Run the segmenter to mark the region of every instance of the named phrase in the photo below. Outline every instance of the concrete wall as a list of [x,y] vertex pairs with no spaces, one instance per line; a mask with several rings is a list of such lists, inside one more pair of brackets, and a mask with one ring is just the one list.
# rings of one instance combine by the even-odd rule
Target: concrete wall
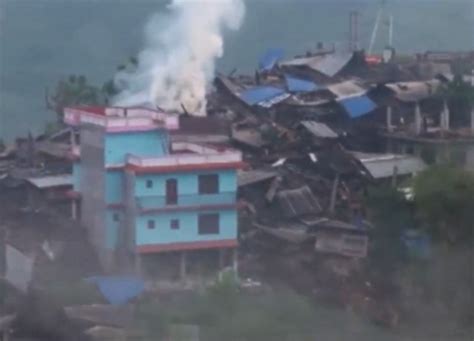
[[81,128],[81,139],[80,180],[82,197],[81,218],[83,225],[87,227],[89,239],[96,249],[98,253],[101,263],[107,270],[112,260],[112,255],[106,250],[106,220],[105,185],[104,162],[104,132],[101,128],[90,125],[83,125]]
[[134,154],[138,156],[149,157],[154,157],[168,154],[169,142],[168,132],[163,131],[156,131],[120,133],[107,133],[105,140],[105,161],[107,165],[115,165],[124,163],[126,154]]
[[[206,241],[236,239],[237,237],[237,212],[234,210],[224,210],[220,211],[186,212],[180,212],[140,215],[136,219],[136,245],[159,244]],[[215,213],[219,214],[219,233],[210,235],[200,235],[198,232],[198,215],[201,213]],[[179,220],[179,229],[171,229],[170,222],[173,218]],[[155,221],[155,229],[149,229],[147,223],[150,219]]]
[[[166,193],[166,180],[171,179],[176,179],[178,184],[178,196],[192,196],[196,204],[201,202],[199,194],[199,182],[198,177],[202,174],[217,174],[219,177],[219,193],[235,193],[237,189],[237,174],[235,170],[215,170],[217,171],[176,173],[166,174],[143,174],[137,175],[135,183],[135,197],[164,197]],[[146,183],[149,179],[153,182],[153,188],[146,188]],[[214,195],[209,195],[207,196],[211,197]]]
[[[119,238],[121,238],[121,232],[124,220],[124,211],[121,209],[113,209],[109,208],[106,212],[106,236],[105,247],[108,249],[116,249],[119,244]],[[118,222],[116,219],[114,218],[118,218]]]

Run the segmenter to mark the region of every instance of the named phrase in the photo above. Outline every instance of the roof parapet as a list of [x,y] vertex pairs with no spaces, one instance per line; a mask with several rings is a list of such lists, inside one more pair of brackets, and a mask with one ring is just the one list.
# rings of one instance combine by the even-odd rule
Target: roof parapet
[[107,131],[114,132],[145,130],[150,130],[162,128],[169,130],[174,130],[179,129],[179,121],[178,116],[171,115],[161,111],[146,108],[136,107],[127,108],[121,107],[66,107],[64,110],[64,122],[70,125],[76,126],[84,123],[96,125],[104,127]]

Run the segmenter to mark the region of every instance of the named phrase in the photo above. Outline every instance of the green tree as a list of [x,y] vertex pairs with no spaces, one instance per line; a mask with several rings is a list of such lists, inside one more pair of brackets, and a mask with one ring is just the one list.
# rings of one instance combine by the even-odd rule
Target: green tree
[[396,269],[405,259],[405,248],[402,242],[402,235],[405,230],[414,227],[414,220],[412,207],[403,194],[394,188],[381,186],[370,188],[366,200],[368,210],[369,218],[373,223],[375,227],[371,235],[371,243],[370,258],[371,268],[380,275],[390,277]]
[[439,168],[439,166],[430,168],[424,172],[420,173],[415,180],[415,201],[417,213],[423,224],[432,235],[434,237],[443,240],[448,240],[452,242],[460,242],[472,239],[474,228],[474,175],[467,171],[457,168],[444,166]]
[[446,100],[451,113],[451,120],[454,125],[467,125],[470,121],[470,112],[474,104],[474,87],[469,83],[463,80],[462,74],[456,74],[452,81],[441,86],[439,90],[438,95],[442,100]]
[[[101,91],[105,99],[106,104],[109,104],[114,96],[115,96],[119,93],[121,89],[120,85],[117,85],[115,79],[110,79],[103,84]],[[126,63],[118,65],[116,69],[116,73],[131,73],[135,72],[138,66],[138,59],[133,56],[128,59]]]
[[103,103],[101,94],[98,88],[88,83],[86,77],[81,75],[71,75],[66,79],[62,79],[57,83],[55,91],[53,95],[46,94],[46,101],[48,109],[52,110],[57,114],[58,120],[62,119],[64,108],[68,106],[85,105],[99,105]]

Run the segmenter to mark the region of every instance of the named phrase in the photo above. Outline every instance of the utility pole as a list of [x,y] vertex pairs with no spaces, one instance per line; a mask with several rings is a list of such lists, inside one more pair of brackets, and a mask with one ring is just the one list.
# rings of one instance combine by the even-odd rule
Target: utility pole
[[357,11],[351,11],[350,14],[350,25],[349,50],[352,51],[357,51],[359,48],[359,32],[358,30],[359,26],[358,21],[359,23],[359,12]]
[[389,47],[392,48],[393,48],[393,15],[390,15],[389,20]]

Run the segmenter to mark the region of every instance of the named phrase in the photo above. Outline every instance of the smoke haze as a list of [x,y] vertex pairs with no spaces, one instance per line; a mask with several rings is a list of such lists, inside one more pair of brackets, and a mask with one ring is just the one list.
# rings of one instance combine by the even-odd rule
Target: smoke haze
[[121,91],[114,101],[114,105],[129,106],[151,103],[168,111],[182,111],[183,105],[190,114],[202,116],[206,113],[206,92],[214,75],[216,59],[222,57],[224,48],[223,33],[225,29],[238,30],[244,17],[245,7],[242,0],[173,0],[167,8],[167,13],[154,15],[147,24],[145,29],[146,47],[138,56],[138,65],[136,70],[119,72],[115,79],[116,84]]

